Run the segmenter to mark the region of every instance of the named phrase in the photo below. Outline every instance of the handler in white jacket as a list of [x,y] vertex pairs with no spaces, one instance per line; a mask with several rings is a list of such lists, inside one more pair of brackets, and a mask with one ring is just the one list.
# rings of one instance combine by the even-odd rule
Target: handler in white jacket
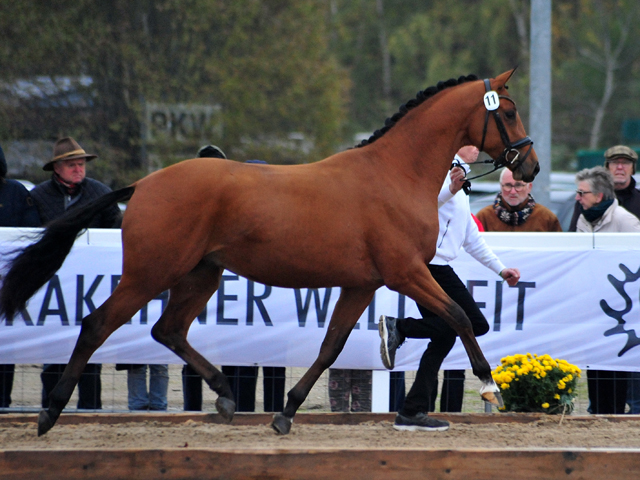
[[[476,162],[479,152],[475,146],[466,146],[459,150],[454,159],[454,167],[444,183],[439,196],[439,231],[436,254],[428,266],[433,277],[450,297],[465,311],[471,322],[475,336],[479,336],[488,332],[490,326],[464,284],[448,264],[458,256],[461,247],[477,260],[503,278],[511,286],[516,285],[520,277],[519,270],[512,268],[506,268],[486,244],[471,215],[468,196],[461,190],[466,178],[468,163]],[[431,341],[422,357],[414,382],[395,420],[394,429],[401,430],[441,431],[448,429],[448,422],[428,417],[427,413],[434,410],[437,390],[437,375],[443,361],[455,344],[457,334],[446,322],[422,306],[417,305],[423,318],[419,319],[408,318],[398,319],[382,315],[379,322],[381,341],[381,357],[386,367],[393,370],[396,350],[407,338],[430,338]],[[461,406],[464,387],[462,377],[455,388],[449,392],[449,402]],[[447,409],[452,411],[455,407]]]

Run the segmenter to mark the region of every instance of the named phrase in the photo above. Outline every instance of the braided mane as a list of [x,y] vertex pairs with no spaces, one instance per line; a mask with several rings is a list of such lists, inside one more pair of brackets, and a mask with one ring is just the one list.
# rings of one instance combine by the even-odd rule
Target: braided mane
[[460,76],[457,80],[452,78],[446,81],[439,81],[436,86],[429,87],[417,93],[416,98],[410,100],[401,106],[398,112],[385,120],[385,125],[380,129],[375,131],[372,136],[367,139],[363,140],[353,148],[359,148],[370,144],[381,137],[412,109],[416,107],[434,95],[447,88],[456,86],[470,81],[474,81],[478,79],[477,75],[471,74],[466,76]]

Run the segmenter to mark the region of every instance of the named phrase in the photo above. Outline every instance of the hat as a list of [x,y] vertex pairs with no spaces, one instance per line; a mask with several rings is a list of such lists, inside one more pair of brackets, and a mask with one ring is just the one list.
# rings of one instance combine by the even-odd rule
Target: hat
[[97,155],[91,154],[87,154],[83,148],[71,137],[66,137],[56,141],[53,148],[53,158],[46,163],[43,167],[43,170],[48,171],[53,170],[53,164],[58,161],[77,159],[83,158],[89,161],[97,158]]
[[636,163],[638,158],[638,154],[632,149],[624,145],[616,145],[606,150],[604,154],[605,160],[605,168],[609,168],[609,161],[615,158],[622,157],[626,158],[632,161],[633,167],[632,175],[636,173]]
[[206,157],[207,158],[218,158],[225,159],[227,158],[223,151],[218,147],[214,145],[207,145],[202,147],[198,150],[197,157],[200,158]]
[[613,158],[620,157],[624,157],[636,162],[638,158],[638,154],[632,149],[624,145],[616,145],[606,150],[604,154],[605,160],[609,160]]

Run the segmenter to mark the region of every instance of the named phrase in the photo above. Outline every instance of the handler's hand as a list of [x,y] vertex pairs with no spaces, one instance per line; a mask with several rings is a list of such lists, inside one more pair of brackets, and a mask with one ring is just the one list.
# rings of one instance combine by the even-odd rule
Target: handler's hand
[[500,272],[500,276],[507,282],[509,286],[515,286],[518,282],[520,278],[520,273],[518,269],[512,268],[505,268]]
[[450,176],[451,182],[449,186],[450,192],[454,195],[460,191],[466,179],[466,173],[463,168],[458,167],[454,167],[450,172]]

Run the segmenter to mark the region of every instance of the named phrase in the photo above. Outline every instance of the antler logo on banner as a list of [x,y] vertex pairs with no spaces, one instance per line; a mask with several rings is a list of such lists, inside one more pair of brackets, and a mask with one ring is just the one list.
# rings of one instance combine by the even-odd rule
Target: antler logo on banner
[[[618,358],[635,346],[640,345],[640,341],[634,329],[625,329],[626,321],[623,316],[630,312],[633,306],[632,300],[625,288],[626,284],[631,284],[640,278],[640,267],[636,273],[631,272],[627,266],[620,264],[619,267],[625,275],[624,280],[619,280],[610,274],[606,277],[625,302],[625,307],[621,310],[616,310],[610,307],[605,300],[600,300],[600,305],[604,313],[610,317],[616,319],[618,323],[616,326],[604,332],[605,337],[618,334],[628,334],[627,343],[618,354]],[[638,290],[636,287],[636,298],[640,299],[638,294]]]

